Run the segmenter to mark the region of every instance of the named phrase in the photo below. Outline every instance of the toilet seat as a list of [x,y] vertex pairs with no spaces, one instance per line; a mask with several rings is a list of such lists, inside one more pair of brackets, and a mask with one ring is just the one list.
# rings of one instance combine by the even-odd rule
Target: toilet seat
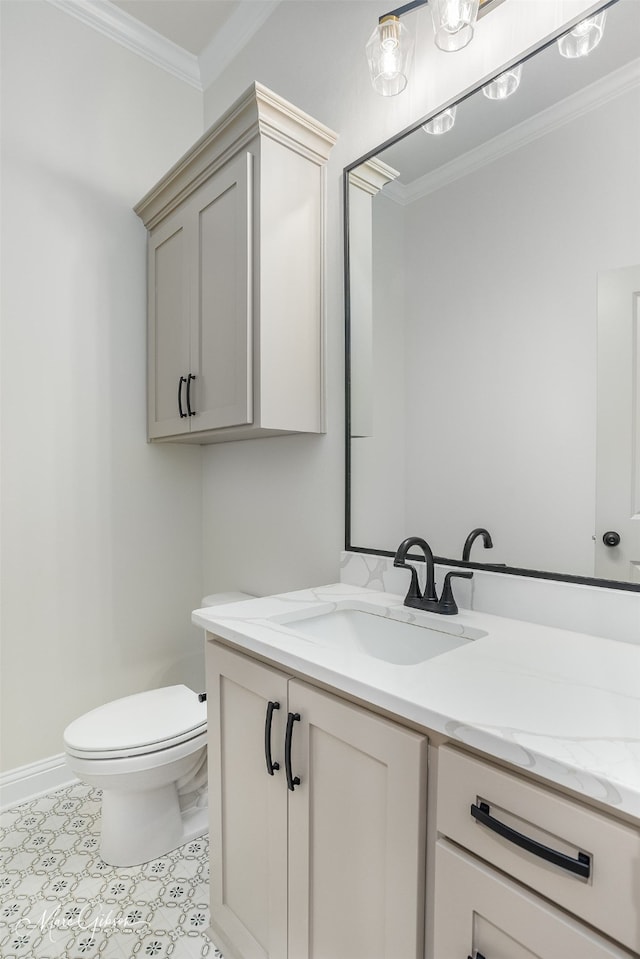
[[64,743],[66,752],[83,759],[113,759],[143,755],[164,750],[199,737],[206,729],[206,704],[198,702],[198,695],[182,684],[143,692],[114,701],[91,711],[70,724],[64,732]]

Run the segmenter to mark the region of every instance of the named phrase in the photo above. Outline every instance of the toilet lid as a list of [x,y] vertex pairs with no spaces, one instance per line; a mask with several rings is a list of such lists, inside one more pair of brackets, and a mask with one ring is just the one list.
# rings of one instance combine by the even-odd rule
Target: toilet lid
[[75,752],[86,753],[125,753],[131,755],[135,752],[145,752],[155,747],[164,747],[191,738],[206,729],[206,703],[199,703],[197,694],[183,685],[177,685],[139,693],[108,703],[89,712],[71,723],[64,732],[65,747]]

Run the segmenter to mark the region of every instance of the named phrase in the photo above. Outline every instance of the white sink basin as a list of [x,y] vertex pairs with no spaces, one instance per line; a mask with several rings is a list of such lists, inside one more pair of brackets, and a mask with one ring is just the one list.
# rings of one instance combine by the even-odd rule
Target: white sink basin
[[462,646],[487,634],[481,631],[443,622],[442,627],[433,623],[433,618],[423,617],[423,622],[409,622],[368,610],[350,607],[345,604],[342,608],[316,611],[307,615],[293,614],[277,617],[278,621],[297,634],[320,645],[356,653],[397,665],[414,665]]

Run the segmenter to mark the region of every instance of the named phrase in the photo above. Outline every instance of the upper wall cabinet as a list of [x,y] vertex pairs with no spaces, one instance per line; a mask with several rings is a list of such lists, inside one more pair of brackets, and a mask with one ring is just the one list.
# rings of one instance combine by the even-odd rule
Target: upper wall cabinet
[[325,166],[337,135],[256,82],[135,207],[148,230],[148,439],[209,443],[296,432],[323,432],[323,302]]

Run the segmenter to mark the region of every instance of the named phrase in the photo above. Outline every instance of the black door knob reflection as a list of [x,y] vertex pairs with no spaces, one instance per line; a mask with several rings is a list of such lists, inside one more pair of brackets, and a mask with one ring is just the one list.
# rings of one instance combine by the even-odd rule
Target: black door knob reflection
[[614,547],[619,545],[621,538],[619,534],[615,531],[606,531],[603,536],[603,543],[608,547]]

